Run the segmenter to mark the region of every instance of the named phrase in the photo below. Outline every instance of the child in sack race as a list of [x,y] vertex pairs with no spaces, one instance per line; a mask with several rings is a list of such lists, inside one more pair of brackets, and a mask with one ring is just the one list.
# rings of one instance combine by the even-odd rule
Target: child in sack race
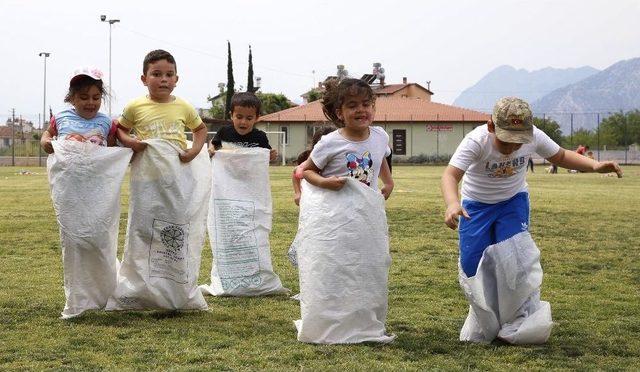
[[[182,99],[172,94],[178,81],[176,60],[169,52],[162,50],[153,50],[146,55],[143,61],[141,80],[149,92],[127,103],[118,121],[118,139],[136,153],[131,164],[130,192],[127,234],[122,264],[119,269],[117,286],[106,306],[106,310],[152,309],[194,309],[203,310],[208,306],[197,287],[201,251],[204,244],[206,225],[206,201],[209,195],[211,175],[208,156],[203,146],[206,141],[207,130],[194,107]],[[193,141],[189,149],[185,133],[186,127],[193,132]],[[129,135],[133,130],[135,137]]]
[[47,160],[47,170],[53,204],[59,226],[62,254],[65,296],[66,300],[62,318],[66,319],[78,316],[88,310],[103,309],[116,284],[117,250],[117,241],[120,204],[119,191],[131,154],[129,149],[106,147],[115,145],[116,126],[109,117],[99,111],[106,92],[102,79],[102,71],[92,67],[83,67],[75,70],[69,82],[69,89],[64,101],[73,106],[51,117],[50,125],[41,137],[41,145],[45,152],[51,154]]
[[[386,334],[388,268],[390,261],[384,200],[390,196],[394,186],[389,167],[385,159],[390,153],[388,135],[382,128],[371,125],[375,114],[375,95],[368,84],[358,79],[328,82],[323,100],[323,112],[339,129],[323,136],[313,149],[308,159],[297,168],[297,174],[302,173],[306,182],[301,198],[298,262],[300,273],[301,319],[296,321],[299,342],[326,343],[391,342],[395,336]],[[364,199],[352,199],[347,204],[341,199],[354,197]],[[332,210],[331,216],[324,213],[324,209]],[[378,189],[378,179],[382,179],[382,188]],[[350,210],[356,210],[357,217],[350,214]],[[354,293],[361,293],[360,298],[355,298]]]
[[[455,230],[459,222],[460,282],[471,304],[471,309],[460,335],[462,341],[489,342],[498,337],[512,343],[522,343],[523,338],[518,339],[518,328],[537,310],[549,304],[539,301],[539,287],[542,277],[538,251],[528,233],[530,225],[528,187],[525,179],[528,160],[534,152],[556,165],[585,172],[617,173],[620,178],[623,172],[615,161],[598,162],[562,148],[532,124],[532,113],[528,103],[516,97],[506,97],[498,100],[494,108],[492,120],[468,133],[456,150],[442,176],[441,186],[446,208],[444,221],[447,226]],[[522,299],[517,300],[511,318],[492,308],[488,309],[478,301],[479,296],[470,286],[475,281],[475,277],[480,274],[485,278],[494,278],[498,287],[503,284],[498,279],[504,275],[530,278],[529,282],[536,282],[538,287],[526,289]],[[491,266],[493,261],[498,262],[509,244],[515,245],[516,257],[528,249],[526,256],[530,258],[529,269],[518,271],[514,268],[505,268],[516,271],[507,273],[501,271],[499,263]],[[535,337],[527,339],[532,343],[545,342],[550,332],[551,320],[549,307],[545,325],[539,322]],[[462,181],[462,202],[458,195],[458,184]],[[500,303],[507,302],[496,298]]]

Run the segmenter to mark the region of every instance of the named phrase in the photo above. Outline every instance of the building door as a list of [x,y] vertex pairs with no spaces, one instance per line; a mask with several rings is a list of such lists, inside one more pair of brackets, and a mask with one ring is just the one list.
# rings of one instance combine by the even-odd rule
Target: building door
[[392,134],[392,147],[394,155],[406,155],[406,129],[393,129]]

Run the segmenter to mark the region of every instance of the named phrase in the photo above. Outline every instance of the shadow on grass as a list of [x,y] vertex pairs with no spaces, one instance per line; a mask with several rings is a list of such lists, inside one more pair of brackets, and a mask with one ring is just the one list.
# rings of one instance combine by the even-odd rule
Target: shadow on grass
[[77,317],[63,321],[69,324],[83,325],[100,326],[121,327],[125,328],[132,327],[138,327],[140,321],[178,319],[186,319],[195,320],[210,315],[208,311],[190,310],[159,310],[137,311],[94,311],[89,311]]

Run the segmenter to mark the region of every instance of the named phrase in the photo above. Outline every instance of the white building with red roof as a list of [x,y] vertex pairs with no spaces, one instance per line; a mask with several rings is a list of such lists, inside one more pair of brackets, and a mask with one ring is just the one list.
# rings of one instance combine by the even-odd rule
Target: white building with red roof
[[[389,135],[394,160],[406,160],[411,157],[439,155],[443,156],[452,155],[462,138],[476,126],[484,124],[490,119],[490,115],[468,109],[432,102],[431,97],[434,93],[417,83],[407,83],[405,78],[403,84],[371,85],[377,96],[375,105],[376,111],[373,125],[384,127]],[[262,116],[257,125],[261,130],[286,132],[286,159],[293,159],[308,146],[316,128],[328,123],[328,119],[323,115],[321,101],[314,101],[299,106]],[[274,135],[270,137],[270,143],[276,143],[279,139]]]

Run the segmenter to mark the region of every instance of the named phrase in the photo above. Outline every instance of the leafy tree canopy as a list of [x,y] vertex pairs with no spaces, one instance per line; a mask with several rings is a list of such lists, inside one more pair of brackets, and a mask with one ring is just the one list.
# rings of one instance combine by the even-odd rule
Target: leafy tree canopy
[[[279,111],[295,106],[286,96],[280,93],[268,93],[256,92],[256,95],[260,100],[262,104],[262,115],[264,115]],[[225,119],[225,106],[226,90],[215,98],[209,97],[208,100],[212,103],[211,108],[209,108],[209,112],[213,118],[220,119]]]
[[555,142],[562,145],[563,136],[562,138],[562,132],[559,125],[556,121],[547,118],[545,119],[534,117],[533,119],[533,123],[537,128],[541,130],[545,133]]
[[295,106],[284,94],[278,93],[267,93],[257,92],[256,95],[261,100],[262,106],[262,115],[264,115],[279,111]]

